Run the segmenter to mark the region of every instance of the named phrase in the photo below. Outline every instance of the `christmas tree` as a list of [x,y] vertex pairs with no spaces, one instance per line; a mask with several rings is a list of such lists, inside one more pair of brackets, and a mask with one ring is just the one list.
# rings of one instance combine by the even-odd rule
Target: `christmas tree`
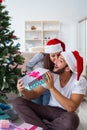
[[11,31],[10,27],[11,23],[10,24],[11,17],[9,17],[9,13],[6,9],[6,7],[7,6],[3,5],[3,0],[0,0],[0,98],[2,94],[2,97],[4,92],[4,94],[7,93],[12,92],[17,93],[17,89],[16,86],[18,78],[22,76],[23,74],[21,68],[18,67],[18,66],[23,64],[24,63],[24,59],[22,55],[21,56],[20,48],[20,44],[18,43],[13,42],[18,39],[14,34],[14,31]]

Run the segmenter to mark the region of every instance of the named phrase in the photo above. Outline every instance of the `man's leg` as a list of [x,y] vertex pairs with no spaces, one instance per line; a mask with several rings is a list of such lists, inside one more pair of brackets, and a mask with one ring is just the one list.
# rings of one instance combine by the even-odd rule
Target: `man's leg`
[[50,122],[46,120],[44,120],[44,122],[47,126],[53,130],[76,130],[79,124],[79,116],[78,118],[77,114],[68,112],[63,112],[60,116],[56,118],[52,121]]
[[[42,118],[37,116],[38,114],[39,116],[38,112],[39,114],[40,105],[37,104],[32,102],[32,101],[27,100],[21,97],[19,97],[15,99],[13,103],[13,106],[19,114],[23,119],[25,122],[30,123],[34,125],[40,126],[41,127],[45,129],[48,127],[46,126],[45,125],[41,120],[40,118]],[[34,111],[33,109],[34,107]]]
[[39,105],[30,101],[27,100],[20,97],[18,98],[14,101],[13,105],[20,115],[24,120],[25,122],[40,126],[41,127],[45,129],[47,128],[51,128],[53,130],[70,130],[70,127],[73,130],[75,130],[77,127],[79,123],[79,119],[77,115],[74,113],[67,112],[64,110],[60,108],[56,107],[47,106]]
[[13,103],[13,106],[23,119],[25,122],[30,123],[34,125],[40,126],[41,127],[45,129],[48,128],[43,121],[44,121],[44,119],[51,122],[52,121],[59,116],[60,116],[61,112],[65,110],[62,109],[61,111],[60,107],[58,111],[58,107],[45,106],[34,103],[31,101],[25,99],[21,97],[19,97],[15,99]]

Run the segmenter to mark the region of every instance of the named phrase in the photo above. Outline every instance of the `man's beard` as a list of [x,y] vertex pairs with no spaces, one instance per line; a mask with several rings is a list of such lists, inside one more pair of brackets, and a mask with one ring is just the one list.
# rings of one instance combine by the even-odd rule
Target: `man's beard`
[[59,74],[63,74],[65,70],[68,65],[67,65],[61,69],[57,70],[58,71],[53,71],[53,73]]

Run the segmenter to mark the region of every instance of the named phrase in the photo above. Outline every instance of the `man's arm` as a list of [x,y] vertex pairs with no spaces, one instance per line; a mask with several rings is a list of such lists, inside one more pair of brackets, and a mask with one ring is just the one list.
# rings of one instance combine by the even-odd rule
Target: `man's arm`
[[21,95],[25,98],[29,100],[31,100],[40,96],[44,93],[47,89],[46,89],[43,87],[39,86],[37,87],[32,90],[27,90],[23,84],[21,80],[18,80],[17,87],[18,90]]
[[84,96],[84,94],[72,94],[70,98],[71,99],[69,99],[61,94],[54,86],[54,83],[53,78],[51,74],[52,73],[47,72],[47,76],[46,74],[48,80],[46,82],[48,88],[55,98],[68,112],[72,112],[76,110],[80,104]]
[[71,99],[69,99],[64,96],[57,90],[55,89],[57,88],[52,88],[54,89],[50,89],[50,90],[56,99],[68,112],[72,112],[76,110],[80,104],[84,96],[85,95],[79,94],[72,94],[70,98]]

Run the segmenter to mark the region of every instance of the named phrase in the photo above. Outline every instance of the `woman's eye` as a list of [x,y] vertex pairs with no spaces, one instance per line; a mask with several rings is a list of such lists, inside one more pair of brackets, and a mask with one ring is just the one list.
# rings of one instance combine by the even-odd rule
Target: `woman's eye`
[[52,57],[55,57],[55,55],[52,55]]

